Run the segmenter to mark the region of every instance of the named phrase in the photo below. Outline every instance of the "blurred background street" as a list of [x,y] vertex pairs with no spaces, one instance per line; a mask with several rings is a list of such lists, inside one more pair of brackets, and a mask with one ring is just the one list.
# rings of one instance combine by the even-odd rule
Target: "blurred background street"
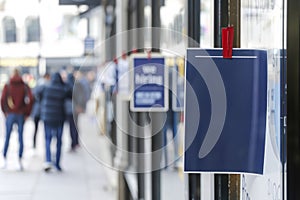
[[[66,199],[81,200],[85,199],[90,200],[102,199],[111,200],[116,199],[116,192],[109,182],[109,178],[104,169],[105,167],[98,162],[82,147],[77,149],[76,152],[70,152],[70,139],[68,128],[68,124],[66,124],[64,130],[63,143],[62,164],[63,172],[58,172],[54,171],[46,174],[43,169],[45,146],[43,126],[40,126],[37,142],[37,149],[32,149],[33,127],[33,123],[30,119],[25,123],[24,138],[24,172],[18,170],[18,155],[17,157],[18,147],[17,132],[13,131],[8,157],[7,169],[0,169],[0,199],[3,200],[53,200],[53,199],[60,200]],[[3,147],[4,135],[4,121],[3,116],[1,113],[0,128],[0,146]],[[86,135],[91,131],[95,131],[91,123],[85,127],[90,127],[89,132],[85,132]],[[3,164],[2,155],[0,164]]]
[[[16,130],[14,130],[11,139],[7,162],[7,169],[0,169],[0,199],[3,200],[62,200],[68,199],[77,200],[95,200],[99,199],[112,200],[116,200],[118,195],[117,190],[117,172],[106,165],[109,163],[103,164],[106,159],[110,159],[106,148],[105,141],[97,132],[98,128],[95,119],[86,114],[81,115],[80,130],[80,136],[83,140],[83,145],[74,152],[70,151],[70,136],[67,122],[64,127],[62,159],[63,172],[58,172],[54,170],[49,173],[45,173],[43,169],[45,146],[43,124],[41,121],[38,132],[36,149],[32,148],[32,143],[34,125],[32,119],[28,119],[25,124],[24,135],[24,156],[23,161],[24,167],[24,171],[19,171],[17,151],[19,147]],[[179,195],[184,197],[184,192],[183,175],[174,170],[165,170],[162,174],[162,194],[164,199],[177,199]],[[4,122],[4,117],[1,112],[0,123],[0,147],[3,146],[5,129]],[[0,165],[3,166],[3,159],[1,155]],[[150,187],[149,180],[146,186]],[[94,155],[97,151],[100,155]],[[151,193],[147,193],[148,199]],[[97,160],[97,157],[103,160]],[[52,144],[55,145],[55,140]],[[2,154],[2,147],[0,153]]]

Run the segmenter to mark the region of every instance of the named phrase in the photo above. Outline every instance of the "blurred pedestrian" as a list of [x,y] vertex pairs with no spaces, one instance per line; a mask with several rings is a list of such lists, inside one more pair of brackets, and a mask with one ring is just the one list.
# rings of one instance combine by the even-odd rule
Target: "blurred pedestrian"
[[116,72],[117,74],[115,78],[117,79],[117,83],[118,94],[120,94],[129,95],[130,91],[130,81],[129,62],[127,58],[127,57],[126,53],[123,53],[121,58],[119,59],[117,63],[117,67]]
[[88,82],[87,80],[80,71],[77,71],[75,77],[76,80],[75,81],[73,91],[73,95],[72,99],[73,103],[74,116],[75,124],[79,125],[78,124],[78,118],[80,114],[84,113],[86,109],[86,105],[90,97],[91,93],[90,87]]
[[[167,116],[166,121],[163,128],[164,142],[164,152],[165,164],[165,168],[169,167],[169,165],[173,163],[175,165],[173,166],[176,170],[178,168],[179,162],[178,164],[179,158],[179,150],[178,137],[177,132],[178,134],[178,128],[177,128],[179,121],[179,112],[174,112],[171,107],[167,112]],[[169,156],[168,149],[169,142],[173,145],[174,149],[173,150],[173,155],[170,160]],[[169,141],[168,134],[168,130],[171,130],[172,132],[172,141]],[[170,92],[169,95],[172,95]]]
[[[46,160],[44,168],[45,172],[49,172],[54,164],[55,168],[59,171],[63,170],[60,165],[61,155],[62,139],[63,129],[63,125],[65,120],[65,116],[64,103],[67,98],[71,98],[71,94],[68,92],[60,74],[57,72],[51,75],[51,79],[49,83],[40,88],[37,92],[37,94],[41,100],[41,113],[40,117],[44,122],[45,135],[46,153]],[[54,163],[52,164],[51,149],[51,141],[53,136],[55,135],[57,144],[56,145],[56,155]]]
[[15,69],[12,76],[9,81],[4,87],[1,97],[1,106],[2,110],[5,115],[6,119],[6,136],[4,146],[3,154],[5,162],[3,167],[6,167],[7,154],[9,146],[9,142],[12,130],[14,124],[17,124],[18,128],[19,150],[19,164],[20,170],[23,170],[22,158],[23,154],[23,129],[24,123],[26,119],[30,114],[32,107],[34,99],[31,90],[28,85],[24,83],[20,75],[19,70]]
[[[164,142],[164,152],[165,164],[165,168],[167,168],[174,162],[173,168],[177,169],[179,165],[179,154],[178,133],[178,127],[177,127],[179,123],[179,112],[177,112],[173,111],[172,105],[174,96],[172,90],[171,90],[173,82],[172,76],[173,74],[173,69],[172,65],[168,67],[169,79],[169,88],[168,93],[169,91],[169,102],[168,104],[169,106],[166,117],[166,121],[163,128]],[[173,145],[173,155],[170,159],[168,150],[169,142]],[[172,141],[169,141],[168,136],[168,130],[172,130]]]
[[89,81],[86,76],[86,73],[80,72],[82,71],[78,71],[75,73],[76,83],[74,84],[80,83],[83,88],[82,92],[85,92],[81,94],[85,97],[85,103],[90,99],[91,93],[91,87]]
[[115,57],[111,62],[106,63],[105,69],[101,78],[102,87],[105,93],[106,114],[105,118],[106,120],[105,124],[106,122],[105,128],[106,126],[105,132],[113,137],[111,134],[113,129],[114,121],[113,122],[114,116],[113,97],[115,97],[115,95],[118,90],[117,84],[118,70],[118,61]]
[[34,130],[33,143],[33,147],[35,150],[36,146],[36,140],[38,128],[39,123],[40,119],[41,105],[41,100],[37,94],[37,91],[42,87],[49,82],[50,78],[50,74],[48,73],[47,73],[40,79],[39,79],[37,84],[33,91],[33,94],[35,98],[35,101],[32,109],[31,116],[33,119],[35,127]]
[[[71,142],[71,146],[70,151],[75,151],[77,147],[79,147],[78,131],[77,130],[74,118],[73,112],[72,99],[67,99],[65,102],[65,106],[66,118],[69,124],[70,130]],[[73,92],[73,88],[75,83],[75,79],[72,73],[71,73],[67,75],[67,83],[66,81],[67,90],[72,93]]]

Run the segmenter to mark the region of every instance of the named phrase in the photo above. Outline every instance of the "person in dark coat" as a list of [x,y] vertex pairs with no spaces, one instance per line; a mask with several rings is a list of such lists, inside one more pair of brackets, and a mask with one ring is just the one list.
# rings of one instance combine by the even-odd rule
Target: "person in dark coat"
[[56,71],[51,77],[50,83],[41,88],[37,93],[41,101],[41,118],[44,122],[45,135],[46,153],[46,161],[44,169],[46,172],[50,171],[52,167],[51,152],[51,144],[52,136],[55,136],[57,141],[56,148],[56,155],[54,163],[55,168],[59,171],[62,170],[60,165],[61,153],[62,141],[63,125],[65,120],[65,116],[64,103],[67,98],[71,98],[71,94],[68,91],[62,79],[60,74]]
[[85,79],[81,73],[82,72],[77,71],[75,74],[75,79],[76,79],[74,84],[73,91],[72,101],[73,105],[73,113],[75,124],[79,125],[78,124],[78,119],[80,114],[84,113],[86,109],[86,105],[88,101],[90,96],[90,92],[89,87],[87,84],[87,80]]
[[1,97],[1,106],[2,110],[5,115],[6,119],[6,136],[4,146],[3,154],[5,162],[3,167],[6,167],[6,160],[9,144],[9,142],[13,126],[13,124],[18,124],[19,152],[19,160],[20,170],[23,170],[22,159],[24,145],[23,144],[23,129],[24,123],[26,119],[30,114],[32,107],[34,99],[30,88],[23,81],[18,70],[15,68],[13,75],[10,80],[8,84],[6,84],[3,90]]
[[36,140],[38,128],[39,123],[40,119],[41,102],[37,94],[36,94],[39,89],[40,88],[44,86],[45,84],[49,82],[50,78],[50,74],[46,73],[38,82],[36,87],[35,87],[33,91],[33,95],[35,96],[35,101],[32,109],[31,116],[33,119],[35,127],[34,129],[33,142],[33,148],[36,148]]
[[[67,99],[65,103],[65,106],[66,118],[69,124],[70,129],[71,143],[71,151],[75,151],[77,147],[79,147],[78,131],[77,130],[74,118],[73,112],[72,99]],[[66,81],[67,90],[72,93],[75,82],[75,79],[72,73],[69,73],[67,77],[67,83]],[[77,124],[77,121],[76,122]]]

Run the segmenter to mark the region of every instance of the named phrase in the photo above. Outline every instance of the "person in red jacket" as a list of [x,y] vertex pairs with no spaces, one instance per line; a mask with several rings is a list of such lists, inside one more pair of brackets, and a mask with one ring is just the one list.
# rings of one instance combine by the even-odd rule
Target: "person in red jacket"
[[6,136],[4,146],[3,154],[5,162],[3,167],[6,168],[6,160],[11,132],[12,132],[13,124],[18,124],[19,152],[19,160],[20,170],[23,170],[22,160],[23,150],[23,128],[25,120],[30,114],[32,108],[33,102],[33,96],[30,88],[23,81],[18,70],[15,69],[11,78],[10,77],[9,83],[4,86],[1,97],[1,106],[2,110],[5,115],[6,119]]

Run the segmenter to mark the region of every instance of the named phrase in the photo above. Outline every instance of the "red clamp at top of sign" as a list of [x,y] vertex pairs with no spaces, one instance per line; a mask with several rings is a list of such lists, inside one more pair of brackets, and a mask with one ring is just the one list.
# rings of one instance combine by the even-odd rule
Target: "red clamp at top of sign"
[[233,39],[234,37],[234,28],[233,26],[229,26],[231,27],[222,28],[222,42],[223,54],[223,58],[232,58]]

